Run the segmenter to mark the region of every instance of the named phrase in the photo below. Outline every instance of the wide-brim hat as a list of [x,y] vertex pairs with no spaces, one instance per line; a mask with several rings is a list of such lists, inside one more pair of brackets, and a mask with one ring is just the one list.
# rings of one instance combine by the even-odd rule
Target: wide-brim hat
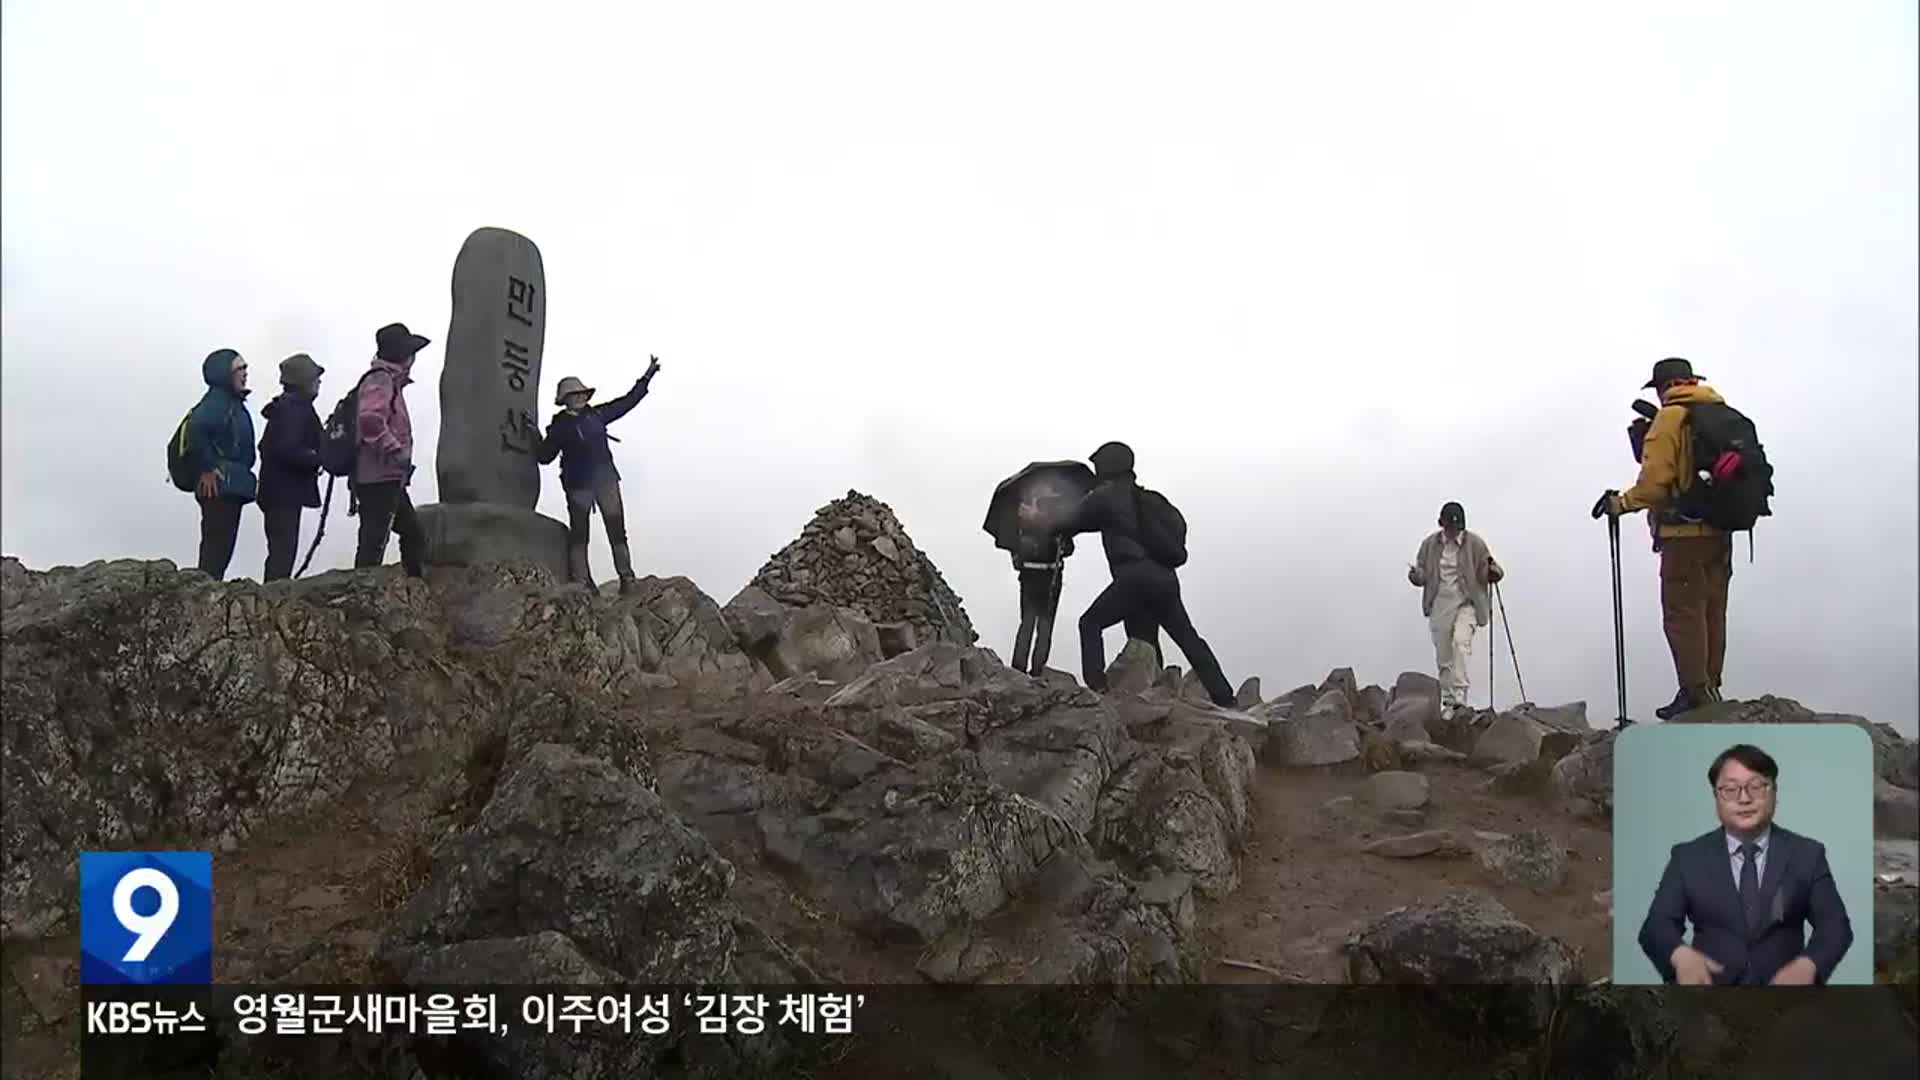
[[325,369],[305,353],[297,353],[289,356],[279,363],[280,378],[283,384],[298,386],[306,386],[311,384],[323,374]]
[[561,379],[556,390],[555,405],[564,405],[566,397],[575,393],[584,393],[591,397],[595,392],[594,388],[587,387],[579,378],[569,376]]
[[430,343],[429,338],[412,333],[404,323],[393,323],[382,328],[376,332],[376,353],[382,360],[401,361],[415,355]]
[[1642,389],[1654,389],[1677,380],[1701,378],[1694,371],[1690,362],[1683,358],[1669,358],[1658,361],[1653,367],[1652,376]]

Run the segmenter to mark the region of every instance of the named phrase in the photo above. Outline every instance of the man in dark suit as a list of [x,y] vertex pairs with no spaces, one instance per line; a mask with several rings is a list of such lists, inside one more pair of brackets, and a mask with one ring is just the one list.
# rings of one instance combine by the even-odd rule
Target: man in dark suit
[[[1707,772],[1722,827],[1674,847],[1638,937],[1643,951],[1668,984],[1689,985],[1824,985],[1851,945],[1854,934],[1820,842],[1774,825],[1779,767],[1772,757],[1757,747],[1743,744],[1728,748],[1716,758]],[[1688,922],[1693,925],[1690,944],[1683,935]]]

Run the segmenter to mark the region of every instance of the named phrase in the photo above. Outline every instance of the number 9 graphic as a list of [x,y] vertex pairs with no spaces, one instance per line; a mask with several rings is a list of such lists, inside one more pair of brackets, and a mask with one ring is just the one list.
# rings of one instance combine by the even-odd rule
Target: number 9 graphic
[[[113,911],[121,926],[136,936],[121,962],[144,962],[153,950],[163,939],[179,914],[180,898],[176,885],[164,872],[152,867],[140,867],[127,872],[116,884],[112,899]],[[141,888],[151,888],[159,894],[159,907],[152,915],[142,915],[133,909],[132,896]]]

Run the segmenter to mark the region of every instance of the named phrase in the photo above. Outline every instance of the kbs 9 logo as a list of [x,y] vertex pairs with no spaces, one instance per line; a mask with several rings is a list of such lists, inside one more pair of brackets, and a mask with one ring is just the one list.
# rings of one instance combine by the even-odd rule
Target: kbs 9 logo
[[81,980],[84,985],[133,984],[205,985],[211,983],[211,855],[207,852],[85,852],[80,855]]

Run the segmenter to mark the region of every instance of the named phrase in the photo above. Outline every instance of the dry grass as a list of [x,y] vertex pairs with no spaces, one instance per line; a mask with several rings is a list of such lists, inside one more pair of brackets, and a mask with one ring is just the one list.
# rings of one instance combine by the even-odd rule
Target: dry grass
[[423,827],[407,831],[391,846],[377,856],[372,900],[376,909],[382,912],[393,912],[411,900],[429,881],[433,862],[429,835]]

